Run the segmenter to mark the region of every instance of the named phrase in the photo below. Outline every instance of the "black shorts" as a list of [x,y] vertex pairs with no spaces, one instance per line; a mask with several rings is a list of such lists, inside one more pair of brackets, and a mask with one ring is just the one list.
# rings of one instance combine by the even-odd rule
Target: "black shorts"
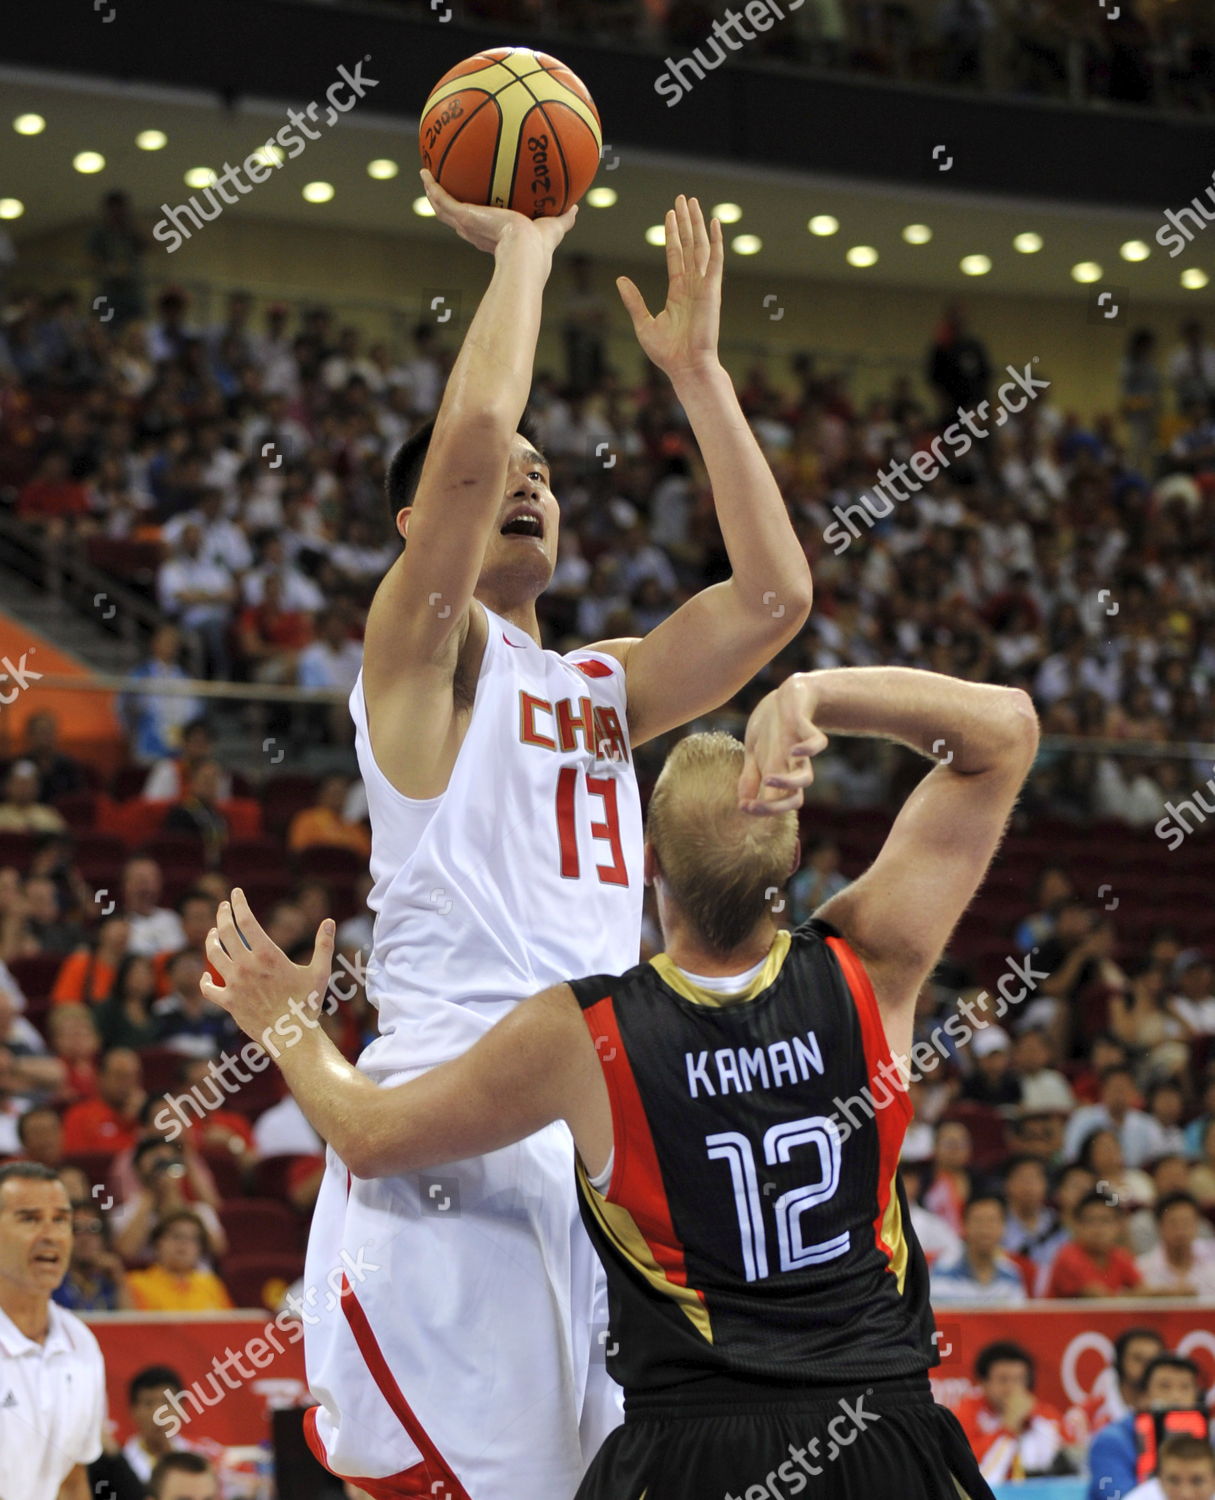
[[624,1424],[608,1436],[577,1491],[576,1500],[796,1500],[888,1500],[995,1500],[955,1416],[934,1402],[926,1377],[915,1377],[836,1388],[792,1391],[735,1386],[728,1398],[691,1386],[677,1396],[629,1398]]

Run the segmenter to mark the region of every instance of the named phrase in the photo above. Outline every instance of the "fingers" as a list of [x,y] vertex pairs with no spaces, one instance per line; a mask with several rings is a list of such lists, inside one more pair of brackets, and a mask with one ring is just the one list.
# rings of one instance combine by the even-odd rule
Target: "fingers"
[[254,915],[242,888],[236,887],[231,893],[231,906],[238,922],[240,931],[247,946],[252,949],[259,941],[269,946],[275,947]]
[[220,902],[216,917],[216,925],[213,931],[218,933],[218,941],[230,964],[246,946],[237,927],[231,901]]
[[682,242],[680,236],[677,211],[673,209],[667,212],[664,220],[666,257],[668,280],[673,280],[684,273],[685,267]]
[[323,1000],[332,974],[336,927],[333,919],[327,918],[319,925],[315,942],[310,977],[314,990]]
[[744,768],[738,781],[738,794],[740,806],[755,800],[760,794],[761,780],[758,764],[753,753],[747,749],[744,760]]
[[650,314],[642,294],[630,278],[622,276],[617,278],[616,285],[627,312],[632,320],[635,331],[639,330],[642,325],[650,319]]
[[[205,943],[206,958],[226,982],[230,979],[234,968],[234,961],[222,943],[217,929],[213,927],[208,934]],[[208,974],[204,974],[203,979],[204,983],[212,977]]]
[[698,198],[692,198],[687,204],[690,238],[690,260],[695,266],[698,275],[703,277],[708,269],[710,261],[710,237]]

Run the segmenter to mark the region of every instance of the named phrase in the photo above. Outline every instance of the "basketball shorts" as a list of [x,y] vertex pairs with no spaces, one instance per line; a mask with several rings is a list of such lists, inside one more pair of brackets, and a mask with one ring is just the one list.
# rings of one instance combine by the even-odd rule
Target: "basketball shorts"
[[790,1500],[802,1494],[809,1500],[933,1500],[994,1500],[959,1424],[950,1412],[934,1402],[925,1376],[813,1391],[733,1384],[729,1396],[707,1397],[693,1386],[671,1395],[626,1398],[626,1423],[609,1436],[577,1492],[577,1500]]
[[324,1465],[376,1497],[424,1496],[431,1500],[570,1500],[590,1459],[623,1416],[620,1388],[607,1375],[604,1358],[608,1313],[602,1271],[579,1220],[570,1131],[558,1122],[526,1140],[487,1156],[401,1177],[364,1181],[352,1179],[331,1150],[312,1222],[305,1273],[304,1342],[309,1384],[320,1405],[310,1410],[304,1426],[310,1448]]

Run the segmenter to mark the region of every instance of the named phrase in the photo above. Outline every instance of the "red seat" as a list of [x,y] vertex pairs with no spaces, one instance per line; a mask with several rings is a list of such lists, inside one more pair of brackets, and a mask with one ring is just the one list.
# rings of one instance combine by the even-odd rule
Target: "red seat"
[[16,866],[21,873],[25,873],[36,847],[37,839],[35,835],[12,832],[2,832],[0,836],[0,867],[9,866]]
[[240,1199],[246,1191],[245,1174],[236,1155],[222,1146],[204,1146],[201,1153],[214,1178],[221,1199],[228,1200]]
[[111,794],[115,801],[123,802],[139,797],[148,778],[149,768],[145,766],[125,765],[115,772],[111,784]]
[[246,840],[233,839],[226,847],[221,862],[221,871],[232,880],[243,885],[264,875],[279,877],[283,875],[286,857],[280,842],[267,838]]
[[229,1254],[223,1261],[222,1278],[236,1307],[277,1310],[284,1292],[304,1275],[304,1258],[302,1254],[285,1252],[278,1254]]
[[9,969],[21,990],[30,1000],[47,998],[50,994],[63,959],[61,955],[39,954],[9,960]]
[[53,804],[64,818],[76,839],[78,850],[83,833],[93,827],[97,814],[98,794],[92,791],[85,791],[62,795],[55,799]]
[[285,833],[292,816],[297,812],[315,803],[317,778],[299,773],[286,773],[267,780],[262,789],[261,802],[265,827],[268,833],[281,836]]
[[128,856],[124,840],[112,833],[84,831],[76,834],[76,862],[85,879],[93,881],[116,881],[120,875],[122,866]]
[[351,879],[365,872],[369,866],[366,858],[352,850],[341,846],[313,845],[300,851],[297,857],[297,866],[302,875],[319,877]]
[[223,1202],[220,1209],[220,1217],[232,1254],[247,1254],[255,1251],[260,1254],[295,1253],[301,1248],[301,1221],[287,1205],[276,1199],[238,1198]]
[[252,1186],[254,1192],[259,1198],[288,1201],[288,1187],[291,1174],[296,1164],[305,1158],[295,1154],[276,1154],[262,1158],[254,1168]]
[[974,1101],[960,1100],[949,1106],[942,1115],[943,1120],[955,1121],[966,1125],[971,1137],[972,1166],[979,1171],[988,1171],[1008,1157],[1004,1120],[995,1109]]
[[140,1054],[143,1071],[144,1088],[150,1096],[177,1092],[181,1087],[180,1078],[182,1065],[185,1060],[182,1054],[160,1046],[142,1048]]

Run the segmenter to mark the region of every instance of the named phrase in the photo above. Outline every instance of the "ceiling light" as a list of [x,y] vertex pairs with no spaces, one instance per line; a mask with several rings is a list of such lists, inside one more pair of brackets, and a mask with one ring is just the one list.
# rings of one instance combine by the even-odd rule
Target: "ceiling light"
[[398,176],[399,168],[397,162],[386,158],[378,158],[369,162],[366,169],[369,176],[376,180],[389,180]]
[[1023,254],[1033,254],[1039,252],[1043,247],[1043,238],[1035,232],[1028,231],[1019,233],[1015,236],[1012,243],[1015,250]]
[[910,224],[903,229],[902,236],[905,242],[912,245],[922,245],[928,243],[932,238],[932,231],[929,226],[922,224]]
[[875,248],[867,245],[858,245],[850,248],[846,254],[846,259],[849,264],[855,267],[866,268],[875,264],[879,257]]
[[731,243],[731,247],[736,253],[746,256],[757,254],[762,248],[762,241],[759,236],[752,234],[742,234],[734,237]]
[[1199,268],[1188,268],[1180,273],[1180,283],[1185,289],[1198,290],[1207,286],[1209,281],[1208,273]]
[[40,134],[45,129],[46,123],[44,117],[36,113],[24,113],[15,118],[13,122],[13,129],[20,134],[30,136]]
[[428,197],[423,195],[414,199],[412,203],[413,212],[420,217],[435,217],[435,211]]
[[25,209],[23,202],[16,198],[6,197],[0,199],[0,220],[9,220],[18,218],[24,213]]
[[316,181],[306,184],[301,191],[302,196],[307,202],[320,204],[331,201],[335,194],[335,190],[332,184],[322,181]]
[[614,206],[618,200],[618,194],[613,188],[604,186],[590,188],[586,196],[586,200],[589,206],[602,209]]
[[968,276],[980,276],[989,273],[992,268],[992,263],[990,258],[984,254],[970,254],[963,257],[959,263],[961,271]]
[[1129,240],[1120,246],[1120,254],[1123,259],[1129,262],[1142,262],[1150,256],[1150,247],[1144,242],[1140,240]]
[[105,159],[103,155],[95,151],[82,151],[73,158],[73,167],[82,174],[94,174],[103,170],[105,166]]
[[739,205],[729,202],[724,202],[716,205],[711,209],[711,217],[716,217],[724,224],[732,224],[738,222],[742,216],[742,210]]
[[1071,275],[1074,280],[1083,284],[1089,284],[1099,281],[1103,274],[1102,268],[1097,262],[1086,261],[1075,264],[1071,270]]
[[807,225],[809,232],[817,236],[824,237],[832,235],[838,232],[840,225],[838,219],[828,214],[821,214],[813,217],[809,220]]
[[645,232],[645,238],[648,244],[655,246],[665,246],[666,240],[666,233],[665,224],[657,224],[649,227]]
[[212,169],[205,167],[196,167],[188,170],[184,175],[184,180],[187,186],[197,189],[205,189],[217,183],[217,175]]
[[155,129],[147,129],[138,133],[135,139],[135,143],[138,148],[145,151],[155,151],[164,148],[167,143],[167,135],[162,131]]

